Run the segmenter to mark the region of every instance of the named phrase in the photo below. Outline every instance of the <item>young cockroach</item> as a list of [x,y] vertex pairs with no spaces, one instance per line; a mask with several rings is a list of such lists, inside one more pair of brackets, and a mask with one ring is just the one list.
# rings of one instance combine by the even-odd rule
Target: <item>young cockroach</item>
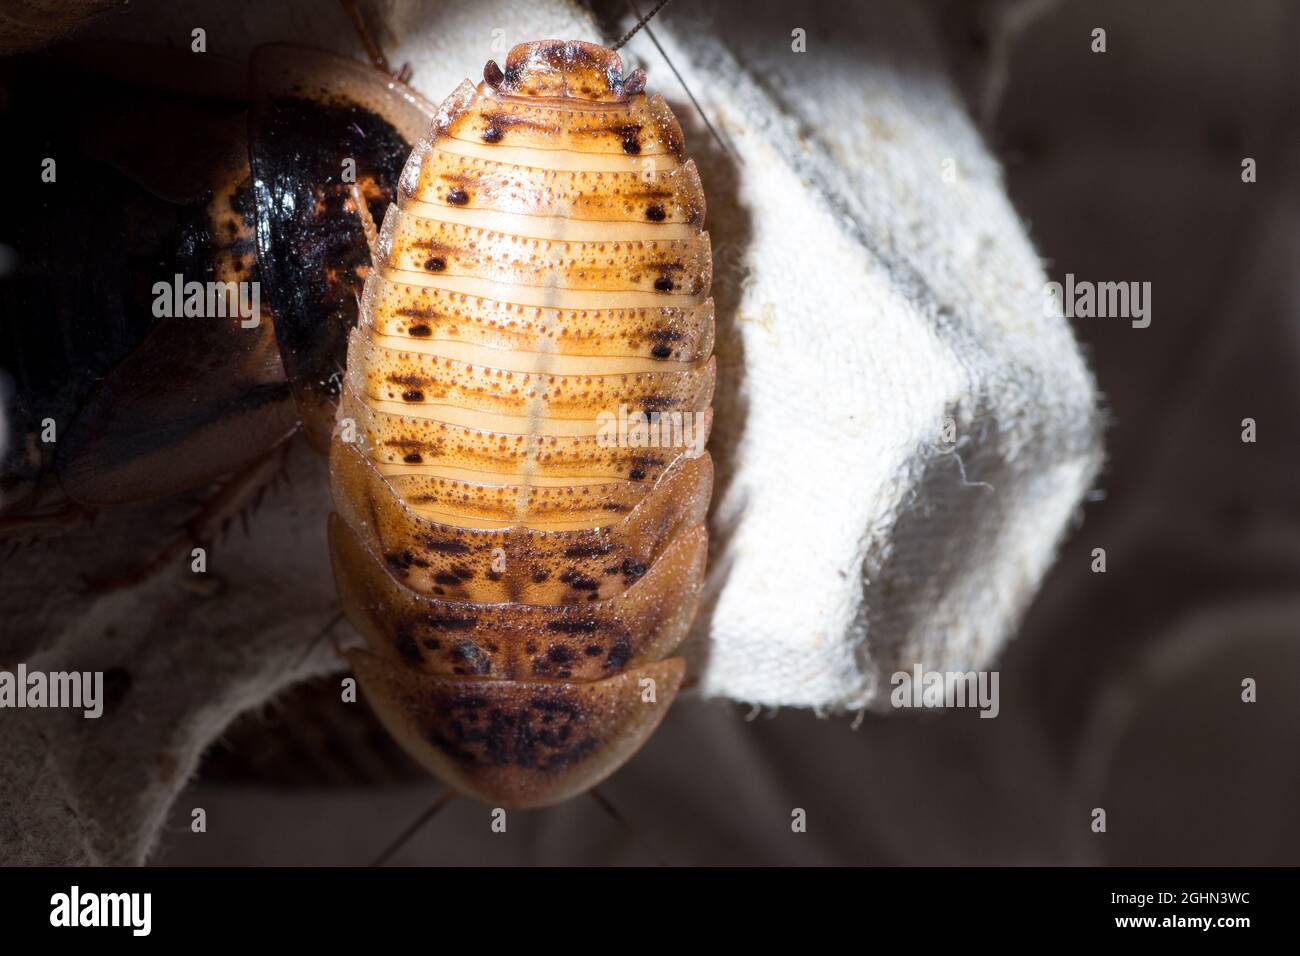
[[383,723],[412,756],[456,791],[499,807],[552,805],[589,789],[627,760],[656,728],[683,682],[684,661],[671,655],[687,634],[701,597],[713,466],[702,442],[620,441],[604,425],[616,415],[708,430],[715,371],[710,246],[701,185],[678,123],[661,96],[647,97],[643,71],[624,76],[618,53],[586,42],[545,40],[513,47],[503,69],[490,60],[477,87],[467,80],[445,100],[402,173],[395,203],[384,216],[348,355],[329,463],[334,503],[328,535],[343,609],[368,644],[347,654],[363,690]]

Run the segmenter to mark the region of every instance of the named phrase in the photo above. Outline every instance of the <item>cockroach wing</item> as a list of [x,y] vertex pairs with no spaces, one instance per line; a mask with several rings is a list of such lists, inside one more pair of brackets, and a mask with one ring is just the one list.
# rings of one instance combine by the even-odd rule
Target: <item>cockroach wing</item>
[[624,78],[617,53],[586,43],[544,41],[515,47],[503,70],[489,63],[483,85],[462,84],[447,100],[402,173],[397,203],[386,212],[348,356],[331,455],[331,549],[342,605],[368,645],[350,655],[360,682],[381,720],[420,763],[464,793],[500,806],[539,806],[589,789],[630,757],[659,723],[682,682],[684,662],[669,656],[686,636],[698,607],[707,548],[705,520],[713,480],[706,442],[715,380],[711,255],[698,174],[684,157],[681,131],[662,99],[642,94],[643,76]]
[[[86,64],[22,62],[6,76],[3,116],[6,127],[25,131],[0,158],[0,169],[15,183],[46,156],[58,157],[57,188],[13,191],[0,233],[18,263],[0,279],[0,379],[12,377],[22,404],[16,427],[30,432],[48,417],[57,425],[57,441],[40,443],[68,495],[83,504],[97,505],[162,496],[202,484],[249,464],[290,433],[297,422],[271,326],[244,327],[236,314],[238,298],[225,290],[251,286],[257,279],[244,106],[223,95],[197,98],[186,91],[147,86],[115,56]],[[182,303],[187,282],[204,287],[195,308]]]
[[366,229],[367,217],[377,223],[396,194],[398,177],[415,141],[427,128],[434,109],[415,93],[375,69],[332,53],[278,43],[257,48],[251,58],[250,152],[257,220],[257,242],[264,300],[274,315],[281,356],[310,440],[323,452],[328,446],[349,332],[356,322],[358,300],[371,265]]

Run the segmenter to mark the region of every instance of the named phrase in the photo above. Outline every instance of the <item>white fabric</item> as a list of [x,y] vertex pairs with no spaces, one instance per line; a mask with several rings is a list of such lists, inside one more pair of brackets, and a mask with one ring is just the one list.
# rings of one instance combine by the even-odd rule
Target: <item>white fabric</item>
[[[813,5],[791,16],[769,2],[721,23],[689,22],[681,10],[657,33],[688,83],[741,157],[735,202],[712,191],[709,224],[715,239],[718,310],[734,331],[720,334],[717,457],[721,481],[714,511],[713,607],[697,643],[703,692],[763,704],[842,709],[880,702],[881,681],[918,663],[933,671],[987,666],[1014,628],[1101,459],[1093,383],[1065,321],[1042,316],[1042,269],[1002,189],[1001,174],[974,131],[911,4]],[[648,44],[635,40],[652,74],[688,120],[691,112]],[[806,30],[807,53],[792,52],[790,36],[772,32],[781,21]],[[705,188],[728,181],[715,150],[706,166]],[[709,139],[695,128],[687,143],[697,157]],[[948,415],[956,425],[956,443],[942,441]]]

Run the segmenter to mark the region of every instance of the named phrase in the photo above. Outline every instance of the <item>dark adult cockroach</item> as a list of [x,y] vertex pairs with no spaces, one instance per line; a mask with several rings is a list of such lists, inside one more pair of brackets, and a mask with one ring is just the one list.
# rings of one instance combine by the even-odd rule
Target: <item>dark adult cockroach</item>
[[[433,117],[432,107],[387,74],[337,55],[285,44],[257,49],[245,73],[151,48],[130,51],[81,75],[88,53],[47,64],[40,58],[10,64],[5,124],[27,132],[6,155],[7,174],[34,187],[20,191],[0,238],[17,260],[0,285],[4,322],[0,369],[12,380],[6,413],[12,438],[0,472],[1,521],[13,536],[60,521],[67,499],[80,510],[159,497],[226,478],[223,488],[152,564],[118,583],[171,563],[249,505],[280,467],[276,451],[299,426],[322,452],[328,448],[346,344],[371,258],[358,203],[379,216],[394,196],[402,165]],[[154,286],[174,278],[204,284],[259,284],[261,320],[252,328],[237,318],[156,316]],[[46,159],[56,162],[57,182],[43,184],[36,180]],[[35,440],[46,418],[58,424],[57,442]],[[71,101],[80,109],[64,115],[49,104]]]
[[661,96],[646,97],[642,72],[624,77],[618,53],[583,42],[540,41],[514,47],[503,70],[490,60],[478,87],[466,81],[446,100],[403,171],[396,203],[385,216],[357,327],[352,333],[330,464],[334,502],[330,540],[342,606],[369,646],[348,654],[362,687],[385,725],[417,760],[460,792],[500,806],[539,806],[588,790],[630,757],[659,723],[682,682],[684,662],[669,656],[686,635],[698,606],[707,546],[704,518],[711,492],[711,460],[681,445],[646,447],[601,438],[600,414],[628,410],[649,420],[707,424],[714,380],[710,250],[700,178],[684,152],[682,130]]

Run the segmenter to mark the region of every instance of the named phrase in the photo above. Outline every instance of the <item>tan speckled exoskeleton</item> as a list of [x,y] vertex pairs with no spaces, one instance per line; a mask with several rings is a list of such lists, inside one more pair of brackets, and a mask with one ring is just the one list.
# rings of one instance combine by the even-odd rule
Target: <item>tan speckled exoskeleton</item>
[[711,492],[712,461],[680,442],[666,448],[613,441],[600,416],[641,413],[708,427],[715,372],[710,248],[702,189],[676,120],[661,96],[646,97],[640,70],[624,78],[616,52],[583,42],[540,41],[514,47],[503,69],[490,61],[478,86],[466,80],[444,103],[402,174],[396,203],[386,212],[349,351],[330,464],[336,513],[330,518],[330,542],[342,605],[369,645],[349,655],[366,697],[406,750],[454,789],[494,805],[520,807],[552,804],[592,787],[628,759],[656,727],[682,684],[684,661],[670,655],[685,637],[699,604],[707,547],[704,519]]

